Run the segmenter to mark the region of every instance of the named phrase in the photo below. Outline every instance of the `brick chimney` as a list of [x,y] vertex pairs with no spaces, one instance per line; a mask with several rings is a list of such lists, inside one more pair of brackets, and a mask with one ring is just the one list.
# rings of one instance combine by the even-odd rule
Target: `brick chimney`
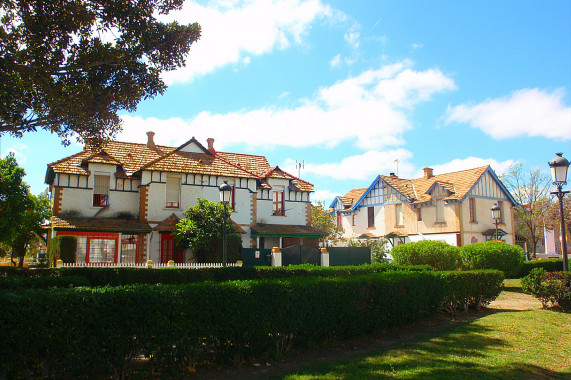
[[427,167],[423,169],[424,171],[424,177],[425,179],[429,179],[433,177],[433,169]]
[[154,132],[150,131],[146,133],[148,137],[147,146],[150,149],[154,149],[156,146],[153,139],[155,134]]
[[215,153],[214,144],[215,139],[213,138],[207,138],[208,148],[207,148],[209,152],[214,153]]

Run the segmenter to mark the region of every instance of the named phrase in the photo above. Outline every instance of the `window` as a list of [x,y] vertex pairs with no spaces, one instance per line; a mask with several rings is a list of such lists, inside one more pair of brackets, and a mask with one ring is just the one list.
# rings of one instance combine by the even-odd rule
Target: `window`
[[370,228],[374,227],[374,206],[372,207],[368,207],[368,227]]
[[274,191],[273,194],[273,215],[284,216],[285,212],[284,191]]
[[477,222],[476,212],[475,199],[476,198],[469,198],[469,206],[470,218],[470,222]]
[[422,221],[422,209],[420,206],[417,210],[417,219],[418,221]]
[[171,177],[167,177],[166,190],[166,208],[179,208],[180,204],[180,188],[181,182],[180,178],[176,177]]
[[137,259],[137,244],[138,242],[137,235],[133,235],[129,234],[130,235],[123,235],[121,245],[121,263],[136,263]]
[[353,212],[352,217],[352,226],[355,226],[355,215]]
[[93,207],[103,207],[108,205],[109,185],[110,177],[105,175],[94,175],[94,180]]
[[436,200],[436,222],[443,222],[445,221],[444,214],[444,201],[442,200]]
[[497,201],[497,204],[500,209],[500,216],[499,223],[503,224],[505,223],[504,214],[503,201]]
[[116,240],[114,239],[94,238],[90,239],[89,258],[89,262],[94,263],[111,263],[115,262],[115,248]]
[[76,263],[85,263],[86,261],[87,245],[87,236],[77,236],[76,258]]
[[403,211],[402,204],[396,204],[395,207],[395,215],[396,225],[398,226],[402,226],[403,224]]
[[339,228],[341,227],[341,214],[342,213],[338,212],[336,214],[336,227]]

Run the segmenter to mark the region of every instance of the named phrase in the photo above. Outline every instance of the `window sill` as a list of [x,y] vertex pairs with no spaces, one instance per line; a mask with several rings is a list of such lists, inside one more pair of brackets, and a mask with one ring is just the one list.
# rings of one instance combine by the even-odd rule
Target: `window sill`
[[366,228],[369,230],[377,229],[376,228],[375,226],[374,226]]
[[478,224],[478,221],[471,221],[468,223],[473,224]]
[[446,225],[446,222],[434,222],[435,225]]
[[394,228],[403,228],[406,226],[402,225],[395,225]]

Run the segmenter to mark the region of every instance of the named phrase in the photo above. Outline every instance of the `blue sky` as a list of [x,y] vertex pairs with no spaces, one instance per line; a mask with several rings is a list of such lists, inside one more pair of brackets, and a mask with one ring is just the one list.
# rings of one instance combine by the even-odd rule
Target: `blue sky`
[[[182,10],[167,17],[184,23],[195,22],[202,24],[202,38],[193,46],[185,68],[164,75],[169,87],[165,95],[142,102],[135,113],[123,113],[124,129],[116,138],[121,141],[146,142],[146,131],[154,130],[156,143],[177,146],[194,136],[206,146],[206,138],[214,137],[216,150],[265,155],[271,163],[297,176],[296,161],[305,161],[300,177],[316,185],[313,200],[323,200],[328,205],[336,194],[343,194],[352,188],[367,187],[377,175],[395,172],[402,178],[420,177],[423,167],[433,167],[436,174],[490,164],[499,175],[516,162],[548,172],[547,162],[559,151],[571,160],[571,1],[380,1],[271,0],[249,1],[187,2]],[[82,150],[76,143],[64,148],[57,137],[41,131],[18,139],[1,136],[0,155],[14,152],[34,193],[45,191],[44,178],[47,164]]]

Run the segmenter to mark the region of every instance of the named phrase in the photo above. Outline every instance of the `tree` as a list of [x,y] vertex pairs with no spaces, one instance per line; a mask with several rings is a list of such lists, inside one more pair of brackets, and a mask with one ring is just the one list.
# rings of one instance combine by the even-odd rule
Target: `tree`
[[191,248],[197,257],[199,262],[222,262],[221,256],[223,235],[222,227],[225,223],[226,228],[228,248],[228,261],[233,261],[239,258],[239,246],[241,246],[241,237],[235,231],[229,215],[225,217],[224,206],[220,203],[213,202],[203,198],[198,198],[198,204],[190,207],[185,211],[185,217],[178,222],[176,230],[174,234],[175,240],[180,248]]
[[506,186],[519,205],[514,210],[516,221],[515,230],[529,241],[533,251],[532,256],[536,258],[537,243],[543,236],[545,204],[542,200],[546,199],[549,193],[550,177],[544,174],[539,170],[532,170],[525,172],[522,162],[511,166],[505,174],[501,176],[501,180]]
[[[561,223],[560,206],[558,200],[545,199],[544,201],[547,205],[545,208],[545,226],[557,232],[557,233],[561,238]],[[566,233],[567,242],[571,241],[571,200],[568,196],[563,198],[563,210]],[[561,253],[561,245],[558,243],[556,246],[557,251]]]
[[325,242],[325,239],[336,239],[341,237],[343,233],[343,228],[337,225],[335,217],[327,213],[325,206],[323,202],[319,202],[317,205],[311,204],[311,226],[316,227],[328,232],[328,235],[323,238],[323,242]]
[[11,247],[12,251],[12,257],[20,258],[19,265],[23,267],[24,257],[30,245],[41,233],[41,224],[51,216],[51,201],[44,195],[36,196],[30,193],[28,185],[22,181],[25,171],[19,167],[13,155],[9,155],[4,159],[0,159],[0,241]]
[[180,25],[176,22],[164,23],[158,21],[155,16],[167,14],[171,11],[181,8],[184,0],[154,0],[148,1],[126,0],[39,0],[21,1],[8,0],[0,2],[0,135],[7,133],[19,138],[25,133],[43,129],[59,135],[64,144],[69,144],[69,138],[74,135],[78,140],[91,138],[102,139],[113,137],[120,129],[120,119],[116,112],[121,110],[134,111],[139,101],[164,93],[166,86],[160,76],[161,72],[172,70],[185,65],[185,58],[192,44],[200,37],[201,27],[197,24]]

